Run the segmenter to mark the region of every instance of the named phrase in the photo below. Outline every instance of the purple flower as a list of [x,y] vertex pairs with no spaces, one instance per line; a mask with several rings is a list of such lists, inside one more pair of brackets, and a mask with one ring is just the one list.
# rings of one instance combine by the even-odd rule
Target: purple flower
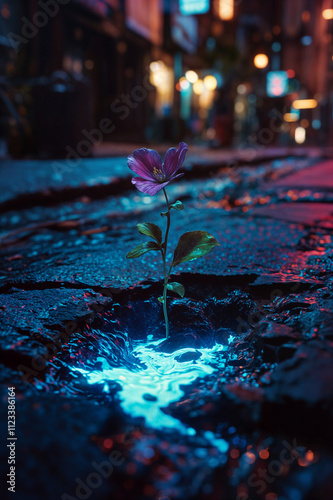
[[176,174],[184,162],[186,153],[188,149],[186,143],[180,142],[178,150],[175,148],[171,148],[167,151],[163,165],[160,155],[155,150],[143,148],[134,151],[134,153],[128,157],[128,167],[135,173],[140,176],[132,178],[132,182],[138,190],[152,196],[161,190],[173,180],[185,174]]

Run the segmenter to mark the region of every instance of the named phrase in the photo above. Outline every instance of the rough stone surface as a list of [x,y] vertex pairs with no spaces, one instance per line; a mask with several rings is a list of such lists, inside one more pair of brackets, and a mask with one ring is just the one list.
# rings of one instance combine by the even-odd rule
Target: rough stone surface
[[[124,460],[88,494],[91,499],[225,499],[283,500],[291,490],[295,499],[328,500],[332,490],[333,462],[332,458],[333,366],[332,194],[320,184],[312,185],[309,180],[327,170],[327,165],[307,155],[240,166],[228,171],[224,162],[190,160],[187,179],[168,188],[170,200],[182,199],[186,210],[173,215],[170,248],[174,247],[180,234],[185,230],[205,229],[215,236],[221,245],[202,259],[176,267],[171,277],[185,286],[187,292],[183,301],[171,293],[168,302],[171,337],[150,350],[166,358],[173,355],[181,370],[198,368],[207,351],[223,347],[215,369],[182,386],[183,395],[163,408],[163,412],[195,431],[188,434],[144,425],[144,420],[122,410],[123,386],[121,377],[89,383],[87,373],[100,373],[107,360],[109,370],[120,367],[139,378],[143,367],[133,349],[164,336],[163,313],[157,298],[162,293],[160,255],[150,252],[140,260],[126,261],[125,254],[145,238],[137,233],[134,225],[145,220],[162,225],[163,196],[147,197],[131,189],[123,158],[110,160],[90,160],[68,178],[57,180],[51,163],[25,163],[30,179],[19,176],[23,164],[13,163],[1,196],[0,349],[2,399],[1,422],[6,422],[7,386],[15,385],[17,393],[17,431],[20,443],[17,480],[19,500],[77,498],[77,479],[84,481],[115,450]],[[161,394],[154,395],[153,386],[141,396],[145,405],[158,405]],[[272,464],[278,461],[284,466],[283,473],[272,475]],[[264,470],[269,478],[263,483],[259,471]],[[287,452],[289,463],[282,463]],[[19,179],[16,186],[11,175]]]

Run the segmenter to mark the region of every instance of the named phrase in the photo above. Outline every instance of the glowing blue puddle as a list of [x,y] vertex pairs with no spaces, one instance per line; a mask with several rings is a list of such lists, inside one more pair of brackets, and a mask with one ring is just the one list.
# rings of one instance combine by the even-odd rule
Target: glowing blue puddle
[[[187,427],[177,419],[164,413],[161,408],[168,406],[170,403],[178,401],[185,393],[179,386],[192,384],[196,379],[210,375],[217,370],[222,371],[225,366],[225,360],[223,352],[227,349],[224,345],[217,344],[212,348],[205,348],[201,349],[187,348],[180,349],[171,354],[153,351],[150,346],[158,346],[164,339],[153,341],[148,344],[140,344],[133,349],[132,353],[145,367],[138,366],[136,371],[131,371],[124,367],[111,367],[106,359],[102,357],[97,358],[102,364],[102,370],[92,372],[79,368],[73,368],[85,376],[89,384],[104,383],[104,391],[109,392],[107,381],[117,381],[123,389],[119,394],[121,405],[124,411],[133,417],[145,417],[147,427],[156,428],[173,428],[182,433],[192,435],[196,433],[194,429]],[[222,439],[214,439],[212,433],[205,433],[208,440],[222,451],[225,452],[228,447],[227,443]],[[201,353],[200,359],[179,362],[175,359],[186,353],[197,353]],[[142,397],[146,394],[154,396],[154,401],[148,401]]]

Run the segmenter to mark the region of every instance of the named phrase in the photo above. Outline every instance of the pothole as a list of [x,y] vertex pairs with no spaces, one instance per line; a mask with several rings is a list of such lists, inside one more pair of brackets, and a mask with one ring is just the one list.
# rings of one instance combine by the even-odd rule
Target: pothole
[[207,377],[215,376],[220,377],[225,371],[229,345],[237,337],[241,338],[242,334],[237,331],[239,317],[250,311],[254,304],[245,292],[238,291],[226,292],[224,298],[218,299],[194,300],[190,298],[181,300],[169,298],[169,315],[171,336],[166,341],[162,310],[156,296],[143,300],[129,298],[125,303],[114,303],[109,310],[98,313],[92,323],[86,326],[85,331],[69,343],[58,357],[53,360],[51,374],[47,378],[52,384],[63,385],[72,394],[85,395],[96,398],[99,402],[112,400],[116,394],[123,411],[132,417],[144,417],[148,428],[172,428],[187,434],[195,433],[195,430],[165,410],[171,404],[180,401],[189,387],[201,387]]
[[103,392],[109,393],[109,381],[117,381],[121,387],[120,398],[122,409],[133,417],[145,417],[147,427],[158,428],[175,428],[182,432],[195,433],[194,429],[187,427],[176,418],[166,413],[162,410],[170,404],[180,400],[184,393],[183,387],[192,384],[198,379],[212,374],[217,370],[223,370],[225,366],[225,352],[227,347],[220,344],[216,344],[210,348],[195,349],[190,347],[177,350],[169,354],[157,349],[164,341],[163,339],[143,344],[139,343],[133,348],[132,355],[139,364],[131,369],[125,366],[117,368],[113,367],[106,358],[101,357],[97,358],[101,363],[100,369],[91,371],[74,366],[73,370],[81,373],[85,377],[89,384],[103,384]]

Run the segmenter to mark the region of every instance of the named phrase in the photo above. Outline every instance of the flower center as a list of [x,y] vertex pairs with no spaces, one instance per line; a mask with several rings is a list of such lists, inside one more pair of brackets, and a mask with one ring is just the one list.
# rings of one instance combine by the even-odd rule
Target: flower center
[[153,171],[153,174],[156,179],[160,182],[163,182],[165,179],[164,175],[161,169],[159,169],[155,167]]

